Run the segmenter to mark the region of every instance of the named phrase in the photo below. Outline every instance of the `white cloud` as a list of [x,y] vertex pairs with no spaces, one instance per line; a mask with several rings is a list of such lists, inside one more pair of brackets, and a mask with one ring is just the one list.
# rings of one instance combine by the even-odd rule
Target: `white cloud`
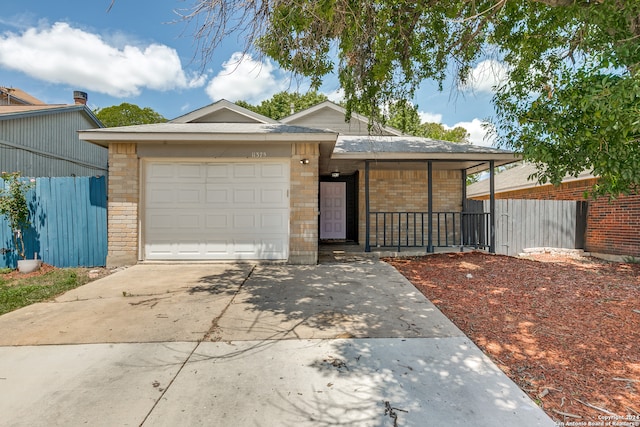
[[476,118],[472,119],[472,121],[467,121],[459,122],[451,126],[442,123],[442,114],[432,113],[421,111],[418,112],[420,118],[423,123],[441,123],[447,131],[456,127],[464,127],[470,135],[469,140],[473,145],[484,146],[491,147],[495,141],[495,136],[489,135],[489,130],[485,128],[486,122]]
[[269,98],[274,94],[287,89],[289,85],[288,79],[279,77],[273,64],[269,61],[261,62],[239,52],[234,52],[229,59],[222,64],[223,69],[210,81],[206,88],[206,92],[213,101],[224,99],[231,101],[243,100],[255,104]]
[[495,87],[500,86],[507,82],[508,78],[508,70],[505,64],[502,63],[495,60],[484,60],[479,63],[470,71],[466,85],[461,89],[479,92],[486,92],[491,93],[495,91]]
[[488,131],[485,127],[485,122],[479,119],[475,118],[470,122],[461,122],[457,123],[452,127],[444,126],[448,129],[454,128],[459,126],[465,128],[469,132],[470,136],[469,140],[473,145],[484,146],[489,147],[493,145],[495,141],[495,137],[488,135]]
[[442,114],[433,113],[421,111],[419,111],[418,114],[422,123],[441,123],[442,121]]
[[338,104],[345,100],[345,94],[343,88],[339,88],[330,92],[322,92],[329,100],[330,101]]
[[63,22],[58,22],[50,26],[46,25],[39,28],[30,28],[19,34],[8,32],[0,35],[0,66],[22,72],[30,76],[47,82],[67,84],[79,88],[107,94],[116,97],[125,97],[138,95],[145,88],[162,91],[203,86],[206,76],[187,76],[175,49],[159,44],[152,44],[141,47],[130,44],[124,44],[120,47],[109,44],[103,37],[71,26]]

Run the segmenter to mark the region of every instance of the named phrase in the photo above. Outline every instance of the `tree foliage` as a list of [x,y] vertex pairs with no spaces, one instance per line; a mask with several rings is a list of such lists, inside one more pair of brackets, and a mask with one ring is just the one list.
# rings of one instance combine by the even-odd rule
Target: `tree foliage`
[[401,100],[390,105],[386,115],[388,124],[410,135],[452,142],[459,143],[470,143],[469,139],[470,135],[466,129],[460,126],[447,130],[443,124],[430,122],[422,122],[418,112],[418,106],[409,103]]
[[233,32],[246,38],[248,51],[254,48],[277,61],[281,67],[307,77],[317,87],[328,74],[337,74],[345,94],[347,110],[361,112],[376,121],[380,106],[412,98],[419,84],[426,79],[435,79],[442,86],[446,76],[454,76],[461,85],[468,81],[471,68],[481,60],[491,57],[504,63],[508,72],[508,82],[495,89],[496,122],[499,141],[523,153],[524,157],[541,166],[540,180],[559,183],[566,173],[576,175],[586,169],[602,177],[596,192],[614,195],[639,189],[640,180],[640,2],[633,0],[454,0],[433,1],[383,0],[373,2],[362,0],[259,0],[248,2],[237,0],[197,0],[184,18],[195,25],[195,33],[206,60],[220,42]]
[[141,108],[135,104],[125,103],[119,105],[96,109],[94,113],[99,120],[107,127],[113,127],[146,124],[162,123],[168,120],[149,107]]
[[16,252],[22,259],[25,259],[25,247],[23,237],[25,231],[30,225],[30,213],[28,203],[26,197],[27,192],[35,185],[33,181],[22,179],[20,172],[1,172],[0,177],[4,183],[4,188],[0,187],[0,215],[5,216],[13,235],[13,241]]
[[325,95],[312,91],[305,94],[287,92],[283,91],[275,94],[269,99],[263,101],[258,105],[254,106],[245,101],[237,101],[236,104],[253,111],[276,120],[279,120],[294,113],[308,108],[325,101],[328,99]]

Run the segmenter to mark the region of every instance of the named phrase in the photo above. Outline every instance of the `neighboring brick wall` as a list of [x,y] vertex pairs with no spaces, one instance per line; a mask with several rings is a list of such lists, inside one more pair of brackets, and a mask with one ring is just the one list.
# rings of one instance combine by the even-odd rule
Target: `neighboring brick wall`
[[[316,264],[318,259],[318,219],[319,211],[318,200],[319,178],[319,147],[317,143],[297,143],[293,145],[290,172],[291,176],[290,183],[290,223],[289,264]],[[301,159],[309,159],[309,164],[301,164]]]
[[138,224],[139,186],[138,159],[136,151],[136,144],[130,143],[116,143],[110,145],[109,150],[108,218],[108,244],[107,267],[136,264],[138,260]]
[[[373,166],[369,173],[370,197],[370,212],[428,212],[428,189],[427,164],[422,170],[376,170]],[[462,175],[460,170],[433,170],[433,212],[460,212],[462,208]],[[358,172],[362,178],[359,182],[359,244],[365,244],[366,226],[365,178],[364,169]]]
[[[496,199],[512,199],[565,200],[588,201],[587,228],[585,239],[585,250],[594,253],[640,257],[640,195],[624,196],[610,202],[607,197],[601,197],[596,200],[584,198],[584,193],[590,191],[597,180],[592,179],[568,182],[556,187],[552,185],[544,185],[531,188],[500,193],[495,194]],[[489,195],[476,198],[488,200]]]

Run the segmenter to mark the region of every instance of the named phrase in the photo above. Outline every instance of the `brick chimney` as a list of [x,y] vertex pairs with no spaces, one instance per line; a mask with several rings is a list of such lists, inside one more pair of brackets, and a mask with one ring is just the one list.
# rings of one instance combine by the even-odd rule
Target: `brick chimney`
[[88,95],[86,92],[80,91],[73,91],[73,96],[75,104],[80,105],[86,105],[87,103]]

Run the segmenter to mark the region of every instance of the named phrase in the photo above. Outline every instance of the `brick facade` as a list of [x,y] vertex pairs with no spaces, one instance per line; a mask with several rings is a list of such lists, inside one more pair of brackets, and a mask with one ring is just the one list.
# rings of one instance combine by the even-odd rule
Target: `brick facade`
[[[499,193],[494,196],[498,199],[525,199],[568,200],[588,200],[587,229],[585,239],[585,250],[593,253],[640,257],[640,195],[623,196],[615,200],[609,201],[606,197],[595,200],[584,198],[585,192],[590,190],[597,180],[593,178],[589,179],[567,182],[557,187],[550,185],[543,185],[530,188]],[[488,196],[484,196],[477,199],[488,199]]]
[[[110,145],[109,160],[110,169],[108,213],[108,251],[107,264],[111,266],[135,264],[139,259],[140,188],[139,175],[139,161],[135,143],[115,143]],[[319,143],[293,143],[290,164],[290,213],[289,264],[316,264],[318,259],[319,195]],[[371,211],[404,211],[427,212],[428,208],[427,190],[428,184],[426,165],[422,170],[392,170],[372,168],[370,172],[370,192]],[[462,199],[461,172],[457,170],[433,170],[433,208],[435,212],[461,212]],[[365,199],[364,178],[359,183],[359,239],[362,245],[365,240]],[[359,172],[364,177],[364,171]]]
[[139,164],[135,143],[115,143],[110,146],[109,151],[108,215],[108,243],[107,266],[115,266],[136,264],[138,260],[138,224],[139,202]]
[[[118,143],[110,145],[109,156],[110,171],[108,213],[108,247],[107,266],[115,266],[136,264],[139,258],[138,250],[139,246],[138,228],[139,220],[139,161],[135,144]],[[293,264],[316,264],[318,255],[318,176],[319,147],[317,143],[293,144],[290,173],[290,219],[289,262]],[[308,159],[309,163],[300,163],[304,159]]]
[[[423,170],[394,170],[376,169],[372,167],[369,173],[370,199],[370,212],[428,212],[428,181],[427,164]],[[433,170],[433,212],[462,212],[462,173],[458,170]],[[359,173],[362,178],[359,183],[359,241],[362,246],[365,242],[366,230],[365,175],[363,169]]]
[[[289,264],[316,264],[318,257],[318,223],[319,207],[318,202],[319,180],[319,147],[317,143],[293,143],[290,173],[290,227],[289,250]],[[308,159],[308,164],[300,163],[304,159]]]

